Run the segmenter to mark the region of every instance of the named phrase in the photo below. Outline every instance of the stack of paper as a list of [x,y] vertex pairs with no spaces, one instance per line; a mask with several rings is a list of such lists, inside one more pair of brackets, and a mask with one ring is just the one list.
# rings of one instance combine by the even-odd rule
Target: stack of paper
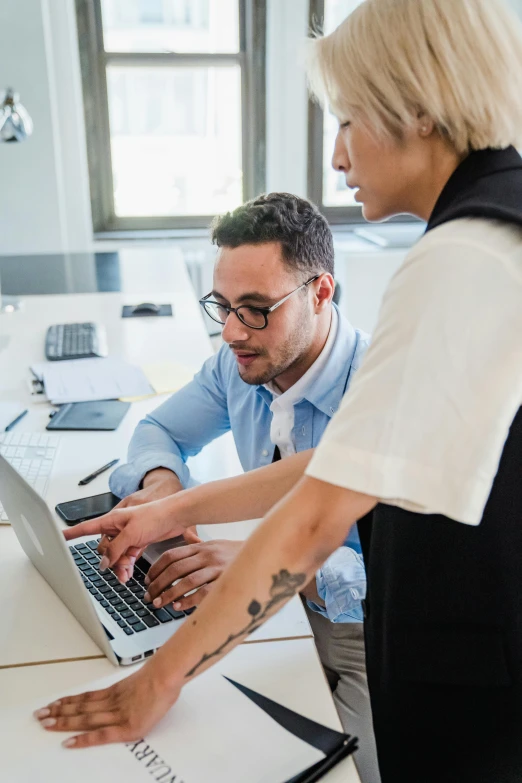
[[54,404],[112,399],[133,396],[143,396],[155,393],[142,369],[123,360],[112,358],[90,358],[92,359],[70,360],[37,364],[31,367],[32,372],[43,382],[47,398]]
[[57,362],[49,362],[32,365],[31,371],[44,385],[47,398],[54,404],[112,399],[121,399],[128,402],[133,402],[151,396],[173,392],[190,382],[195,374],[192,369],[170,361],[147,365],[142,368],[133,365],[121,359],[109,358],[90,358],[92,359],[69,360]]

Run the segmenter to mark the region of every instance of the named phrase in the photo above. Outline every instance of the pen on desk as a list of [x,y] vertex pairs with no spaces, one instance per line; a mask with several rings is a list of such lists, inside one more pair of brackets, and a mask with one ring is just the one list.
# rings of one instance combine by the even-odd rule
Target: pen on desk
[[114,459],[105,465],[101,467],[83,479],[78,482],[79,487],[87,484],[103,472],[107,470],[117,463],[120,459]]
[[19,414],[16,418],[5,427],[5,432],[7,432],[11,430],[28,412],[28,409],[25,409],[24,411]]

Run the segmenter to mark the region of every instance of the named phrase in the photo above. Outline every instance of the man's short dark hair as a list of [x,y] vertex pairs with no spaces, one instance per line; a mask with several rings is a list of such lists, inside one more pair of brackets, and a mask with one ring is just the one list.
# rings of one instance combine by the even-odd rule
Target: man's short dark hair
[[212,242],[219,247],[235,248],[247,244],[255,245],[272,242],[280,243],[283,261],[291,268],[309,275],[325,272],[334,275],[334,253],[332,233],[325,218],[311,202],[288,193],[269,193],[258,197],[214,220],[211,234]]

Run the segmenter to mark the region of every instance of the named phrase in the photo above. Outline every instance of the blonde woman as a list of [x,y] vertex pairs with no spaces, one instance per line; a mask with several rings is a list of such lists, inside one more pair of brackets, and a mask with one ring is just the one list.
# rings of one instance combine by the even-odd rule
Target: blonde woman
[[[366,633],[368,673],[382,782],[428,781],[519,782],[522,778],[522,273],[522,160],[514,148],[522,133],[522,31],[517,19],[495,0],[366,0],[334,33],[313,43],[310,76],[314,92],[326,97],[340,124],[332,162],[356,191],[368,220],[380,220],[405,211],[428,221],[427,234],[409,254],[385,294],[373,346],[302,478],[305,455],[265,469],[275,481],[264,502],[293,489],[269,514],[189,622],[139,672],[105,691],[67,698],[39,713],[50,730],[79,730],[68,748],[139,738],[171,707],[184,683],[223,655],[305,583],[344,538],[350,526],[368,514],[360,528],[368,573]],[[183,499],[178,496],[80,526],[71,535],[100,530],[114,537],[104,551],[108,565],[151,540],[164,538],[183,527]],[[245,478],[260,490],[250,495],[260,508],[263,480],[258,473]]]

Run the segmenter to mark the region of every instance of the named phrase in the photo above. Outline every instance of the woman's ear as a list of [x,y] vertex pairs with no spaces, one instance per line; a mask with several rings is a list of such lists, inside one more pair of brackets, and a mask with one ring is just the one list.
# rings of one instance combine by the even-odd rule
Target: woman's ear
[[433,132],[435,128],[435,123],[428,115],[423,112],[419,112],[417,116],[416,123],[417,131],[420,136],[424,138],[430,136]]

